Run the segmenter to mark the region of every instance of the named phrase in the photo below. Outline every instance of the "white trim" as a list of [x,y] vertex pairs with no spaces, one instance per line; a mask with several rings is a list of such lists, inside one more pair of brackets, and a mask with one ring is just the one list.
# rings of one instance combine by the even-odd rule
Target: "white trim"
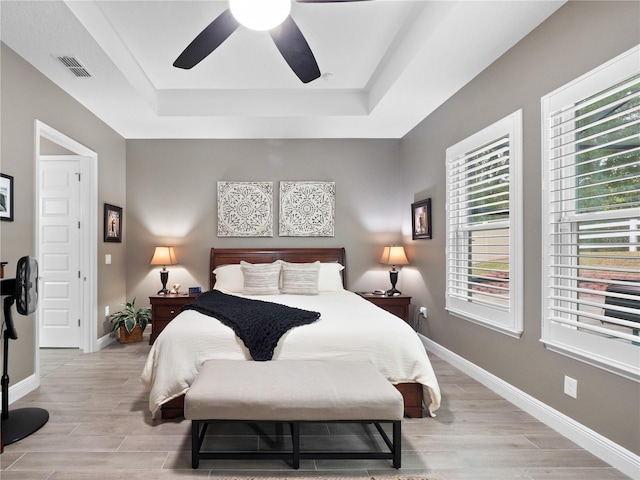
[[[561,111],[567,115],[575,111],[572,105],[593,95],[601,95],[605,91],[639,73],[638,58],[640,49],[638,45],[541,98],[541,166],[542,170],[541,201],[542,223],[541,233],[542,251],[541,301],[542,315],[541,341],[550,350],[633,380],[640,383],[640,366],[638,362],[638,348],[632,336],[604,326],[597,326],[601,329],[597,335],[578,330],[575,323],[579,312],[575,309],[563,310],[560,306],[560,291],[565,287],[574,287],[578,283],[577,272],[580,230],[570,224],[579,221],[597,221],[618,219],[631,220],[638,216],[640,208],[634,207],[607,212],[579,212],[574,204],[577,197],[569,195],[566,199],[561,191],[573,192],[577,189],[575,175],[555,179],[551,171],[552,150],[567,148],[566,155],[575,154],[569,142],[560,145],[558,137],[554,139],[551,130],[564,128],[550,123],[556,112]],[[560,257],[567,259],[567,267],[571,272],[564,280],[554,278],[554,274],[560,273],[563,266],[551,260]],[[568,293],[566,288],[563,298],[578,305],[582,300],[575,294]],[[562,190],[552,188],[558,182]],[[564,161],[556,161],[564,167]],[[552,208],[552,204],[557,204],[558,208]]]
[[542,402],[442,346],[421,334],[418,334],[426,349],[479,382],[535,418],[626,475],[635,479],[640,469],[640,456],[637,455]]
[[543,99],[550,99],[549,104],[549,108],[551,112],[555,111],[565,106],[583,98],[594,94],[594,90],[600,90],[602,84],[611,84],[611,79],[622,79],[630,75],[628,72],[635,72],[638,68],[638,57],[640,54],[640,44],[626,51],[614,58],[564,85],[544,96]]
[[[523,199],[522,191],[523,177],[523,111],[520,109],[446,149],[446,289],[445,294],[446,310],[453,315],[518,339],[523,333]],[[509,167],[509,217],[507,222],[487,222],[483,224],[471,225],[460,219],[460,212],[467,207],[460,207],[459,202],[452,199],[453,193],[457,188],[452,188],[452,178],[456,176],[462,160],[479,151],[486,152],[508,137]],[[461,241],[458,236],[464,232],[500,229],[506,227],[509,233],[508,244],[509,268],[509,297],[507,306],[470,301],[456,294],[454,284],[468,288],[468,280],[452,280],[459,268],[452,266],[451,260],[466,251],[467,239]]]
[[[81,164],[81,173],[88,180],[83,183],[81,194],[82,201],[81,206],[82,238],[81,243],[89,247],[82,251],[83,276],[85,280],[82,285],[83,293],[82,318],[86,319],[81,325],[81,348],[86,353],[91,353],[97,351],[97,249],[98,215],[98,203],[97,199],[98,183],[97,163],[98,159],[97,153],[69,137],[38,120],[35,120],[35,173],[37,177],[40,154],[40,139],[45,138],[80,156],[85,157]],[[36,373],[39,379],[39,327],[36,327],[35,357]],[[35,251],[38,256],[40,238],[39,229],[36,228],[35,243]],[[35,178],[36,192],[39,179]],[[37,212],[35,222],[37,226]]]
[[[9,387],[8,391],[9,397],[9,405],[17,401],[36,389],[40,386],[39,378],[36,374],[32,374],[32,375]],[[0,402],[3,396],[0,393]]]
[[102,349],[106,347],[112,343],[116,340],[116,338],[110,334],[107,334],[98,339],[96,343],[96,351],[102,350]]
[[[9,399],[11,404],[19,400],[38,388],[40,386],[39,375],[34,374],[9,387]],[[96,351],[103,349],[116,340],[114,336],[107,334],[96,341]],[[3,396],[0,393],[0,402]]]
[[452,315],[462,319],[490,329],[500,333],[505,334],[514,338],[519,339],[522,337],[523,331],[511,329],[499,323],[492,322],[489,318],[471,314],[471,313],[453,308],[446,307],[445,309]]

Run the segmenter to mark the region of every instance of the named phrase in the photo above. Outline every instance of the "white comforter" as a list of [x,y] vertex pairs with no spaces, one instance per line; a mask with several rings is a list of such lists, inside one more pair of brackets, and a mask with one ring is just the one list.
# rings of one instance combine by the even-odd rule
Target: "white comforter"
[[[278,342],[273,359],[319,360],[326,359],[370,361],[393,383],[416,382],[423,385],[424,398],[431,415],[439,406],[441,397],[438,383],[422,342],[410,326],[399,318],[381,309],[352,292],[342,291],[309,296],[294,295],[258,296],[250,297],[320,312],[322,317],[312,324],[294,328],[286,333]],[[248,350],[231,329],[215,319],[188,309],[171,321],[154,342],[141,377],[142,383],[150,390],[149,407],[154,417],[162,404],[185,393],[195,378],[200,367],[208,359],[251,360]]]

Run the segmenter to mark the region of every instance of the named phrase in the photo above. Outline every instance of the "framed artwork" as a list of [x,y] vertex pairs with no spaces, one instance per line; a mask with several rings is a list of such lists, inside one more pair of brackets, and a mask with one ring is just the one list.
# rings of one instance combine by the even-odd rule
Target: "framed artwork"
[[11,176],[0,173],[0,220],[5,221],[13,221],[14,217],[14,209],[13,200],[14,196],[13,191],[13,177]]
[[431,203],[431,198],[416,202],[411,205],[412,215],[412,239],[432,239]]
[[335,209],[335,182],[297,181],[280,181],[280,203],[279,236],[312,237],[334,237]]
[[217,185],[218,213],[217,233],[218,237],[273,237],[273,182],[244,182],[218,181]]
[[105,203],[104,206],[104,242],[122,242],[122,208]]

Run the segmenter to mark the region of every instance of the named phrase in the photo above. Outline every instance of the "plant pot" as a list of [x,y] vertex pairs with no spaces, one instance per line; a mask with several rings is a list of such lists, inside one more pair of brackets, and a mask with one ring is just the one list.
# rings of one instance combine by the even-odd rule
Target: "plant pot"
[[137,342],[141,342],[143,337],[143,333],[141,328],[139,324],[136,324],[133,329],[130,333],[127,331],[126,327],[122,326],[119,329],[119,342],[123,344]]

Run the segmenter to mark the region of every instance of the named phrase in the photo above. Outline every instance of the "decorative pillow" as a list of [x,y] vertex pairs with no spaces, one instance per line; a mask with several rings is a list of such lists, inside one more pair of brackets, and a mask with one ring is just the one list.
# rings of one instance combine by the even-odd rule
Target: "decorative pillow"
[[244,276],[244,284],[243,293],[250,295],[272,295],[280,293],[279,286],[279,281],[281,269],[280,261],[279,260],[269,264],[253,264],[243,261],[240,262],[241,269]]
[[335,262],[329,263],[321,263],[319,274],[318,285],[319,291],[324,292],[340,291],[344,290],[343,280],[341,272],[345,267],[339,263]]
[[317,295],[319,292],[318,285],[320,265],[319,261],[312,263],[291,263],[282,261],[282,284],[281,293],[287,294],[310,295]]
[[244,289],[244,276],[240,264],[230,264],[226,265],[217,266],[213,272],[216,276],[214,288],[221,291],[236,293],[241,293]]

